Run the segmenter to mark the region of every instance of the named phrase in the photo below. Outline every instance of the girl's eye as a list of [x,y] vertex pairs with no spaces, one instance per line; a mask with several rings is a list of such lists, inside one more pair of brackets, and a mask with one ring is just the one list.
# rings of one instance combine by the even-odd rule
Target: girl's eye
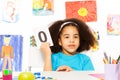
[[67,35],[65,38],[69,38]]
[[74,36],[74,38],[79,38],[79,36]]

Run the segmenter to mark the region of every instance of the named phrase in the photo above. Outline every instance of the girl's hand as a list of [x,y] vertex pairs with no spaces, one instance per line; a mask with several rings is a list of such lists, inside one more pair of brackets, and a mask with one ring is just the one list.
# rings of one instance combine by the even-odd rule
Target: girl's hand
[[50,44],[47,42],[43,43],[42,43],[40,48],[41,48],[42,53],[43,51],[44,57],[44,71],[52,71],[52,67],[51,56],[52,53],[50,48]]
[[48,42],[44,42],[43,44],[42,42],[40,48],[42,52],[43,52],[45,56],[47,56],[51,55],[51,53],[50,44]]
[[74,70],[68,66],[61,66],[59,67],[58,67],[56,71],[60,72],[61,71],[69,72]]

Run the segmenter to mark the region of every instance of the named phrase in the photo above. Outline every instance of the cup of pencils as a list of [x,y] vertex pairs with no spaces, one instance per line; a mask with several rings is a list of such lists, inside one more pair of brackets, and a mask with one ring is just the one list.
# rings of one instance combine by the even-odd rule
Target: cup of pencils
[[104,68],[105,72],[105,80],[120,80],[120,64],[105,64],[105,70]]
[[120,80],[120,54],[117,59],[111,59],[111,57],[109,57],[105,52],[104,55],[103,61],[105,65],[104,66],[105,76],[105,80]]

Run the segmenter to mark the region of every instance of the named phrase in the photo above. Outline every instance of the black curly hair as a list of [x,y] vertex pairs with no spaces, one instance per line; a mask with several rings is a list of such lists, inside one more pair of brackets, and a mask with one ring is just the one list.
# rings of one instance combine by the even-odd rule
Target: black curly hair
[[50,47],[52,52],[55,53],[56,53],[62,50],[61,46],[59,45],[58,40],[60,36],[60,34],[62,30],[65,26],[67,26],[71,25],[76,26],[77,30],[78,29],[80,40],[80,44],[77,50],[77,52],[81,52],[87,50],[88,50],[97,43],[98,43],[92,32],[92,31],[86,23],[81,20],[80,20],[76,18],[68,18],[70,19],[59,20],[54,22],[49,28],[50,34],[52,38],[53,43],[54,45]]

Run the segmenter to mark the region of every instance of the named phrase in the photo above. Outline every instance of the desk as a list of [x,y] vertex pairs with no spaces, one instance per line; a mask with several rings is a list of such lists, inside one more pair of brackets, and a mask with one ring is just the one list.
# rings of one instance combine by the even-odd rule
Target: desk
[[[95,72],[87,71],[79,71],[65,72],[54,72],[48,71],[46,72],[40,72],[41,74],[41,76],[50,77],[55,78],[55,80],[98,80],[98,78],[93,77],[88,74],[95,74]],[[20,72],[13,72],[13,78],[17,77],[18,76]],[[18,79],[14,79],[12,80],[16,80]],[[0,74],[1,77],[2,75],[0,72],[1,76]],[[43,79],[38,79],[41,80]],[[33,73],[34,73],[34,72],[33,71]]]
[[88,74],[93,74],[96,72],[92,72],[88,71],[87,72],[83,71],[74,71],[72,72],[43,72],[42,74],[45,76],[50,76],[57,79],[58,80],[98,80],[98,78],[93,77]]

